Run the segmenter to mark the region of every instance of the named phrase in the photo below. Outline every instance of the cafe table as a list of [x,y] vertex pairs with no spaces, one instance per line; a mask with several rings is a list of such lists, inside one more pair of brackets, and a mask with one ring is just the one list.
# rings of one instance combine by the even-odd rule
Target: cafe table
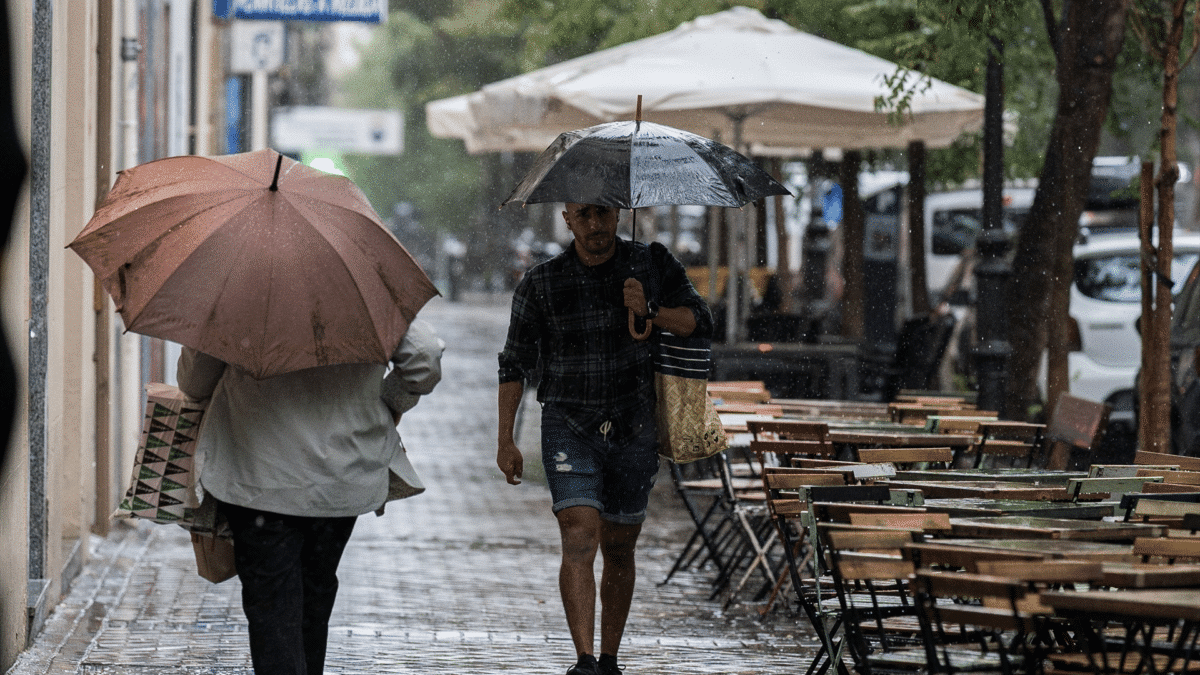
[[908,431],[901,429],[874,429],[867,427],[847,426],[845,427],[831,427],[827,436],[832,443],[860,447],[949,447],[956,450],[966,449],[974,445],[977,439],[973,434],[945,434],[925,432],[920,430]]
[[1181,619],[1200,622],[1200,589],[1138,589],[1132,590],[1044,591],[1038,597],[1057,612],[1084,612],[1098,616],[1115,615]]
[[1030,468],[977,468],[974,469],[898,469],[894,480],[927,481],[961,481],[965,480],[978,481],[998,481],[1028,483],[1038,486],[1060,486],[1065,487],[1072,478],[1087,478],[1087,471],[1059,471]]
[[1054,502],[1043,500],[992,499],[985,498],[925,498],[922,505],[927,511],[946,514],[959,518],[1017,515],[1084,520],[1097,520],[1114,515],[1114,504],[1101,502]]
[[1102,584],[1107,587],[1123,589],[1181,588],[1200,586],[1200,564],[1107,563],[1102,563]]
[[[825,423],[828,428],[827,437],[829,441],[840,446],[901,448],[906,447],[949,447],[956,451],[970,448],[978,440],[972,434],[944,434],[924,432],[920,429],[885,421],[833,421],[809,418],[797,419],[797,421],[812,421]],[[754,420],[768,420],[789,419],[761,415],[738,413],[720,413],[723,429],[730,435],[730,444],[734,446],[748,446],[751,439],[748,429],[748,422]]]
[[1030,538],[1024,539],[1002,538],[951,538],[937,539],[921,544],[912,544],[912,548],[929,547],[957,551],[967,556],[971,554],[982,555],[998,552],[1038,557],[1045,560],[1077,560],[1093,562],[1138,562],[1139,558],[1132,553],[1132,547],[1128,544],[1089,540]]
[[972,518],[951,518],[952,535],[965,537],[1061,540],[1094,541],[1124,541],[1129,542],[1138,537],[1163,537],[1166,533],[1167,526],[1160,524],[1129,522],[1094,521],[1071,519],[1037,517],[1022,515],[1009,515],[994,517]]
[[969,498],[1062,501],[1070,501],[1071,497],[1065,486],[1045,485],[1034,485],[1026,482],[991,480],[930,480],[926,481],[912,480],[889,479],[886,484],[893,489],[908,489],[921,491],[927,499],[950,498]]
[[[1077,642],[1091,653],[1054,655],[1049,657],[1052,662],[1094,670],[1107,665],[1109,671],[1179,673],[1200,670],[1200,660],[1194,652],[1197,628],[1200,623],[1200,589],[1161,588],[1157,589],[1068,591],[1044,591],[1037,595],[1042,604],[1050,607],[1055,615],[1072,621],[1080,638]],[[1112,633],[1113,621],[1123,626],[1120,633]]]

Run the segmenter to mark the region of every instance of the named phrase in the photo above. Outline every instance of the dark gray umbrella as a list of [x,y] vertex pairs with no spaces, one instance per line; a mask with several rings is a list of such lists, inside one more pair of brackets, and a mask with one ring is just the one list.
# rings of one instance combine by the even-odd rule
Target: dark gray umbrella
[[725,145],[680,129],[643,121],[623,121],[602,124],[561,134],[537,159],[533,166],[504,203],[524,203],[567,202],[633,209],[663,205],[697,205],[739,207],[767,196],[789,194],[788,190],[747,158]]

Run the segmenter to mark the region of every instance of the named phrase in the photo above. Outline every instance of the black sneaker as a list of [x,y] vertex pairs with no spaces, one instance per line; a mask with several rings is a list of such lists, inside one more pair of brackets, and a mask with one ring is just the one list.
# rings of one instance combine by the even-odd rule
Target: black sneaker
[[598,675],[600,673],[597,662],[594,656],[590,654],[580,654],[577,663],[567,670],[566,675]]
[[597,663],[597,671],[598,675],[621,675],[625,667],[619,665],[615,656],[611,656],[606,654],[602,654]]

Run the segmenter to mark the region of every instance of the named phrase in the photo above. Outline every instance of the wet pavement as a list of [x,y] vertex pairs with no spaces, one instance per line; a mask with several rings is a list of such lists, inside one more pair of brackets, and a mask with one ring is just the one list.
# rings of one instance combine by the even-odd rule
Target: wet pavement
[[[454,303],[436,298],[422,313],[448,342],[441,385],[402,420],[400,428],[412,462],[429,489],[422,495],[389,505],[385,516],[362,515],[340,566],[341,589],[331,622],[327,673],[501,673],[562,674],[575,659],[557,590],[558,538],[538,460],[537,408],[531,398],[523,408],[518,442],[526,454],[526,480],[521,486],[507,486],[494,463],[496,428],[496,355],[503,343],[507,322],[507,297],[477,297]],[[30,649],[23,653],[8,675],[90,673],[249,673],[251,669],[237,579],[214,585],[197,576],[189,538],[183,529],[141,522],[117,527],[108,538],[93,537],[91,558]],[[706,570],[687,570],[660,585],[692,527],[664,471],[656,489],[638,552],[639,581],[620,656],[628,674],[651,673],[773,674],[802,672],[812,658],[815,640],[801,617],[779,606],[762,618],[752,602],[730,605],[711,599]]]

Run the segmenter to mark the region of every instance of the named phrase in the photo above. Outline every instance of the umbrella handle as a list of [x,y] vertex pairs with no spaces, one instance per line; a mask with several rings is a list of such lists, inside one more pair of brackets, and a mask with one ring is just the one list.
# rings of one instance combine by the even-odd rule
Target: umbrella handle
[[652,329],[652,320],[646,317],[646,326],[644,332],[640,333],[637,331],[635,326],[636,316],[630,307],[628,310],[628,329],[635,340],[642,341],[646,340],[650,336]]

